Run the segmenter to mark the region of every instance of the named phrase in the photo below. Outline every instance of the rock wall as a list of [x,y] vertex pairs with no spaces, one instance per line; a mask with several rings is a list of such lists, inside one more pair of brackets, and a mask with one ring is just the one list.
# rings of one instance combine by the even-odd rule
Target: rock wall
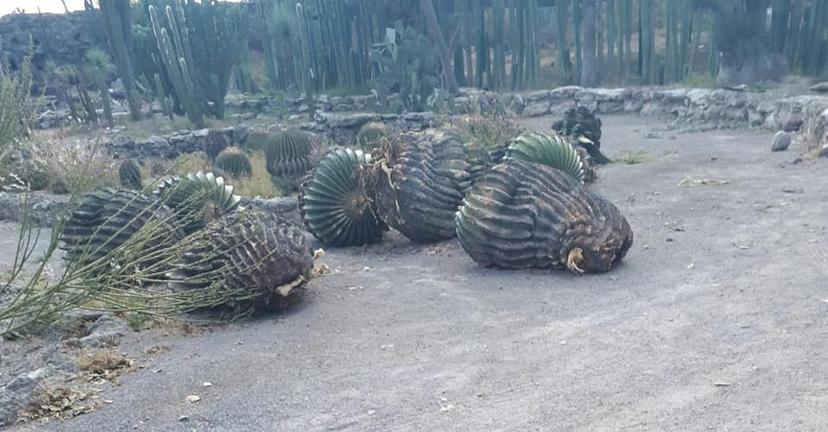
[[69,64],[78,64],[84,57],[85,52],[91,48],[107,49],[105,37],[96,12],[81,11],[68,14],[10,14],[0,18],[0,62],[5,68],[17,69],[23,59],[28,53],[29,36],[31,35],[34,52],[32,60],[34,67],[35,83],[42,83],[47,60],[53,62],[58,66]]

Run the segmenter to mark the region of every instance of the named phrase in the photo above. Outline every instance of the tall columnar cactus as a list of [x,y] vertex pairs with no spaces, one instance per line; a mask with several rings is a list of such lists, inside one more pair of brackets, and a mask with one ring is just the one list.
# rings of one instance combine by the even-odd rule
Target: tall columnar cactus
[[189,33],[186,27],[186,22],[182,23],[183,27],[179,25],[178,20],[185,20],[184,16],[179,4],[177,16],[172,6],[167,5],[164,12],[170,29],[164,28],[155,5],[149,5],[150,19],[161,56],[161,61],[165,71],[171,82],[177,97],[182,105],[187,116],[194,126],[201,128],[205,126],[203,115],[202,102],[196,88],[191,71],[191,55],[188,55],[190,49],[189,44]]
[[122,81],[126,92],[131,117],[134,121],[140,119],[141,102],[135,84],[135,75],[133,67],[132,46],[132,26],[130,0],[110,0],[100,2],[101,15],[108,40],[116,61],[118,74]]
[[143,189],[143,184],[140,169],[137,163],[132,159],[125,159],[119,167],[119,177],[122,188],[140,191]]

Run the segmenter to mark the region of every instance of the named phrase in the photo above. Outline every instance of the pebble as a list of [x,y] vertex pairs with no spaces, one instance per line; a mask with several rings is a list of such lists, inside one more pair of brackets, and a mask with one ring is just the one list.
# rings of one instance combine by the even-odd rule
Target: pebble
[[790,146],[792,142],[793,138],[792,132],[778,131],[774,136],[772,140],[771,150],[775,152],[779,151],[783,151],[787,150]]

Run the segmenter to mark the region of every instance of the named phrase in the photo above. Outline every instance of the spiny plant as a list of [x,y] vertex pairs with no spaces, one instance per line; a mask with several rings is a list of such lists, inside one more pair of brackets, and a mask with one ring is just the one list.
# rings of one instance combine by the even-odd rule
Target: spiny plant
[[613,204],[590,190],[564,172],[542,164],[519,160],[507,160],[492,169],[478,181],[464,200],[455,218],[457,235],[463,248],[474,260],[482,265],[516,269],[536,267],[567,269],[575,273],[607,272],[623,258],[633,243],[633,233],[625,218]]
[[384,123],[378,122],[369,122],[362,126],[359,130],[356,136],[356,140],[359,147],[364,151],[369,152],[377,149],[381,145],[381,140],[388,135],[388,128]]
[[181,225],[187,235],[204,227],[205,223],[218,218],[225,214],[235,211],[238,207],[241,197],[235,194],[233,186],[226,184],[223,177],[217,176],[210,172],[199,172],[195,174],[191,173],[184,177],[174,177],[167,179],[160,184],[155,194],[163,203],[175,211]]
[[[118,265],[124,261],[112,252],[129,241],[148,224],[156,224],[164,229],[157,232],[158,236],[147,238],[140,244],[141,251],[150,256],[161,248],[165,248],[183,237],[183,233],[175,223],[172,211],[157,200],[143,195],[136,191],[121,189],[102,188],[81,195],[67,220],[61,236],[62,248],[67,251],[67,259],[75,265],[85,266],[109,256],[112,262],[101,263],[105,266]],[[132,262],[132,266],[139,266],[140,262]]]
[[552,129],[567,137],[573,139],[575,143],[584,148],[589,154],[591,159],[594,163],[603,164],[613,162],[600,151],[602,131],[601,132],[602,122],[595,114],[595,112],[584,106],[579,106],[565,111],[563,118],[552,125]]
[[384,142],[377,161],[373,165],[370,185],[381,220],[414,242],[427,243],[450,239],[455,235],[452,219],[463,198],[464,194],[471,184],[464,153],[463,144],[454,135],[438,130],[430,130],[425,132],[400,134]]
[[517,159],[544,164],[563,171],[580,182],[584,182],[585,174],[585,165],[577,149],[565,138],[555,133],[550,134],[528,133],[514,139],[506,150],[505,157],[509,159]]
[[267,141],[265,149],[266,165],[269,173],[286,189],[292,189],[296,187],[298,180],[313,166],[310,160],[311,148],[310,139],[307,134],[294,130],[289,130],[273,134]]
[[364,171],[372,160],[371,155],[357,149],[337,149],[323,157],[315,169],[302,186],[299,196],[299,208],[305,225],[312,234],[326,244],[333,246],[358,246],[375,242],[381,239],[384,227],[378,216],[374,203],[366,191],[364,179]]
[[304,285],[309,279],[313,261],[308,241],[301,229],[286,222],[277,216],[251,210],[242,210],[232,215],[211,222],[202,230],[194,234],[192,240],[193,245],[184,252],[173,270],[168,274],[170,288],[175,291],[201,293],[215,291],[216,303],[212,307],[230,309],[234,315],[244,315],[257,310],[281,309],[294,303],[304,290]]
[[140,191],[143,189],[143,183],[139,166],[133,159],[126,159],[119,165],[119,179],[122,188]]
[[234,147],[230,147],[219,153],[215,160],[215,166],[220,170],[231,175],[236,178],[249,177],[252,173],[252,166],[250,160],[240,149]]

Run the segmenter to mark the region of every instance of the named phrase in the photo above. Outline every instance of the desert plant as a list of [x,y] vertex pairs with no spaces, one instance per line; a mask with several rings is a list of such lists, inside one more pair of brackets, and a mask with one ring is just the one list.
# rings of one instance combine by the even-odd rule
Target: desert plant
[[552,129],[573,140],[574,143],[582,147],[588,152],[592,162],[599,164],[605,164],[613,162],[603,154],[600,149],[601,145],[602,129],[602,121],[596,116],[594,111],[584,106],[579,106],[570,109],[565,112],[563,118],[552,125]]
[[252,166],[248,157],[237,148],[232,147],[224,150],[216,157],[215,162],[216,168],[237,178],[248,177],[252,174]]
[[268,171],[283,188],[292,189],[298,185],[298,181],[313,166],[310,160],[311,146],[309,136],[301,131],[289,130],[272,134],[267,140],[264,152],[266,157],[266,164]]
[[188,235],[204,227],[205,223],[213,220],[234,211],[238,208],[241,197],[234,193],[234,187],[225,183],[223,177],[216,176],[211,172],[200,172],[183,177],[174,177],[164,180],[155,192],[159,200],[175,211],[181,227]]
[[633,234],[627,221],[613,204],[585,187],[569,175],[545,165],[519,160],[508,160],[496,166],[479,180],[464,200],[455,218],[457,235],[464,250],[477,262],[483,265],[517,269],[534,267],[568,269],[576,274],[608,271],[621,260],[632,245]]
[[93,83],[98,89],[103,111],[104,120],[108,125],[112,125],[114,121],[113,119],[111,98],[109,92],[109,86],[108,82],[112,67],[110,60],[106,53],[99,49],[89,49],[85,55],[85,63],[83,68],[83,72],[87,79]]
[[414,242],[427,243],[454,238],[453,215],[461,203],[464,193],[470,185],[471,179],[467,170],[463,145],[454,135],[438,130],[430,130],[420,133],[408,133],[396,135],[391,139],[385,141],[373,166],[370,185],[380,217],[384,222]]
[[[155,231],[158,235],[144,239],[139,245],[136,241],[133,247],[140,247],[141,254],[149,257],[159,250],[167,248],[183,237],[183,232],[175,225],[172,211],[154,198],[144,196],[133,190],[102,188],[80,195],[78,200],[63,228],[61,235],[62,249],[66,250],[69,261],[76,266],[86,266],[107,257],[110,261],[101,265],[99,269],[103,271],[109,266],[125,264],[114,250],[132,239],[146,224],[157,224],[163,228]],[[130,266],[141,267],[147,264],[140,261],[131,260]]]
[[132,50],[132,25],[130,0],[112,0],[100,2],[100,11],[109,44],[115,57],[119,76],[123,83],[127,96],[131,117],[134,121],[140,119],[141,102],[135,83],[134,60]]
[[132,159],[125,159],[120,165],[118,170],[120,182],[122,188],[140,191],[143,189],[143,183],[140,168],[136,162]]
[[357,246],[375,242],[381,239],[384,225],[379,219],[375,206],[365,189],[365,170],[372,159],[370,154],[366,154],[361,150],[337,149],[323,157],[313,172],[302,186],[299,196],[299,208],[305,225],[312,234],[326,244],[333,246]]
[[585,164],[576,148],[565,138],[555,133],[550,134],[528,133],[514,139],[506,150],[505,157],[509,159],[517,159],[544,164],[560,170],[571,176],[580,182],[584,182],[585,176]]
[[377,149],[381,145],[381,140],[388,135],[388,128],[384,123],[378,122],[370,122],[363,125],[359,130],[356,136],[357,145],[365,152],[370,152]]
[[219,288],[221,295],[216,297],[215,304],[204,306],[229,308],[234,315],[243,315],[259,310],[281,309],[295,302],[304,290],[304,285],[309,279],[313,261],[308,240],[299,228],[289,224],[277,216],[250,210],[243,210],[232,215],[212,222],[201,231],[193,235],[198,241],[183,253],[180,260],[169,274],[171,290],[182,292],[200,292]]
[[20,138],[28,134],[30,122],[34,112],[34,107],[31,96],[32,79],[31,66],[29,57],[25,57],[17,73],[9,71],[0,74],[0,175],[3,175],[2,171],[6,160]]

